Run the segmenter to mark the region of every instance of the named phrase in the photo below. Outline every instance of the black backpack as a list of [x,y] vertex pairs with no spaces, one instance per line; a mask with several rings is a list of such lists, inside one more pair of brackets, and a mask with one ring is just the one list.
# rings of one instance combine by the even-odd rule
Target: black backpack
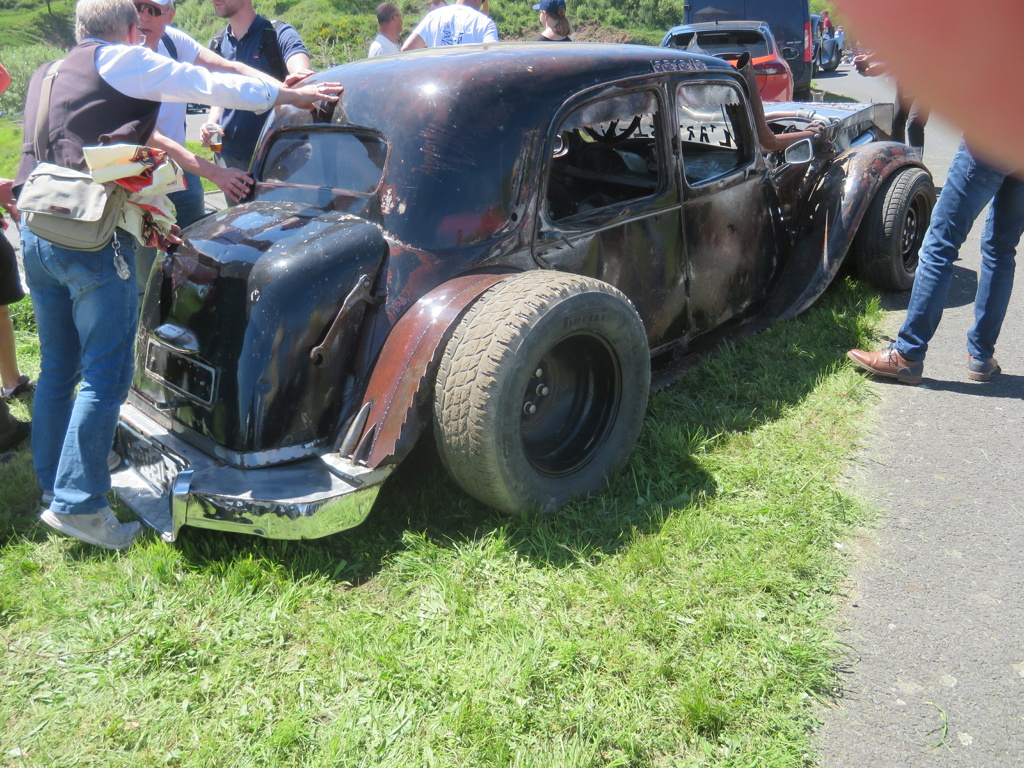
[[[283,82],[288,73],[286,65],[283,59],[278,39],[278,33],[283,23],[278,20],[271,20],[270,25],[263,28],[263,34],[259,49],[260,53],[266,52],[270,61],[271,71],[267,73]],[[220,56],[223,38],[227,31],[227,26],[214,36],[209,47]]]

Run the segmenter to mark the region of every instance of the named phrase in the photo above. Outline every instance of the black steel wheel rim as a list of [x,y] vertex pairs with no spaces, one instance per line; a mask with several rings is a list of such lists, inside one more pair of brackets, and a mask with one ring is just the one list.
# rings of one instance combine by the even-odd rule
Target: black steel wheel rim
[[621,395],[621,379],[617,357],[602,339],[592,335],[575,335],[562,340],[544,355],[531,373],[523,399],[520,418],[520,433],[524,455],[537,472],[552,477],[569,475],[587,464],[605,441],[615,421]]
[[902,261],[907,270],[915,270],[918,259],[918,253],[922,243],[929,219],[929,214],[926,196],[918,193],[913,199],[908,209],[904,221],[900,244]]

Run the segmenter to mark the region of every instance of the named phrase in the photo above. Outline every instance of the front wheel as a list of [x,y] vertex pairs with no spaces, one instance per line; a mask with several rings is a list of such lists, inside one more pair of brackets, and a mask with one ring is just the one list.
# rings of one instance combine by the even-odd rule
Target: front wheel
[[907,291],[912,287],[918,260],[918,256],[936,199],[934,185],[927,171],[916,166],[895,172],[876,195],[856,237],[855,244],[856,263],[859,275],[881,291]]
[[644,418],[650,383],[650,356],[643,325],[631,303],[614,287],[594,279],[550,271],[533,271],[509,277],[486,292],[468,311],[445,349],[437,376],[434,407],[435,432],[442,460],[455,480],[470,495],[498,510],[514,515],[528,508],[553,511],[574,497],[604,489],[609,475],[625,463],[637,438]]

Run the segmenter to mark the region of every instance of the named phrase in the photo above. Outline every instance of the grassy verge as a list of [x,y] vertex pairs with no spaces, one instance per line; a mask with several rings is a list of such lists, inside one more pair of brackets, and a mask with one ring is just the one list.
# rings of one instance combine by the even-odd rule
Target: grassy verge
[[843,563],[836,545],[867,514],[837,484],[854,448],[870,388],[841,361],[844,349],[867,342],[868,326],[878,319],[877,302],[852,282],[839,282],[812,312],[766,331],[692,370],[682,381],[653,397],[640,445],[608,491],[550,516],[510,519],[491,513],[460,494],[427,451],[385,486],[371,519],[356,529],[315,542],[285,543],[187,529],[172,547],[150,536],[128,553],[107,553],[50,533],[34,521],[35,490],[27,455],[0,470],[0,688],[0,761],[13,766],[558,766],[795,766],[808,764],[814,700],[831,696],[838,650],[831,627],[832,593]]

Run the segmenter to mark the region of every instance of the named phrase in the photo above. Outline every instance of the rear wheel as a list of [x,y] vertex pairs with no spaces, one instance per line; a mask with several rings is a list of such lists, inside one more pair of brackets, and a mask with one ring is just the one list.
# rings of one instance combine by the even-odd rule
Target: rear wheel
[[920,249],[936,199],[934,186],[928,172],[921,168],[913,167],[900,170],[893,175],[876,195],[856,237],[855,250],[858,273],[878,289],[888,291],[907,291],[912,287]]
[[594,279],[548,271],[533,271],[510,277],[486,292],[464,317],[446,348],[437,375],[434,409],[435,432],[441,457],[452,476],[468,494],[501,511],[514,514],[528,508],[555,510],[576,495],[602,490],[610,474],[625,463],[638,436],[646,408],[650,379],[650,356],[643,325],[629,300],[613,287]]

